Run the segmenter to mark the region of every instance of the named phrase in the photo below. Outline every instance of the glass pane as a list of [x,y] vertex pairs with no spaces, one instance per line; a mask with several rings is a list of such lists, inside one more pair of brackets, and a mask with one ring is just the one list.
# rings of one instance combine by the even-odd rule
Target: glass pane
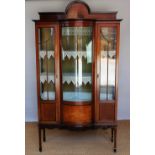
[[101,48],[100,67],[100,75],[101,73],[100,80],[100,100],[114,100],[115,98],[115,75],[116,51],[116,28],[112,27],[103,27],[102,29],[101,27],[100,37],[101,41],[101,45],[100,50]]
[[40,58],[39,56],[40,66],[40,96],[42,100],[55,100],[55,92],[54,75],[54,40],[54,29],[52,28],[40,28],[39,31],[39,52]]
[[90,27],[63,27],[62,30],[62,70],[63,96],[63,100],[66,101],[91,101],[92,99],[92,28]]

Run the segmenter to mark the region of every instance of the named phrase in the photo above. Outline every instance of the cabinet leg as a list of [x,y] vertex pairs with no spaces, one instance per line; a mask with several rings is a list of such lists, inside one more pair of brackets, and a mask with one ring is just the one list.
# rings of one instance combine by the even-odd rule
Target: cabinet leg
[[46,136],[45,127],[43,130],[43,140],[45,143],[46,139]]
[[111,128],[111,142],[113,142],[113,132],[114,134],[113,128]]
[[113,151],[116,152],[117,150],[117,127],[116,127],[112,130],[114,130],[114,146]]
[[42,152],[42,147],[41,134],[41,129],[40,126],[38,130],[39,130],[38,134],[39,132],[39,151]]

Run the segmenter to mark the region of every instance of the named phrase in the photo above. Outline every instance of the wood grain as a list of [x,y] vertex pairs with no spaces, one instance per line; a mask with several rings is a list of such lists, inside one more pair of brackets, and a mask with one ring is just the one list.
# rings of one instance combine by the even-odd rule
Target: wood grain
[[63,122],[65,123],[80,124],[91,123],[92,114],[92,110],[91,105],[81,105],[83,106],[79,105],[81,106],[77,105],[77,106],[64,105],[63,108]]

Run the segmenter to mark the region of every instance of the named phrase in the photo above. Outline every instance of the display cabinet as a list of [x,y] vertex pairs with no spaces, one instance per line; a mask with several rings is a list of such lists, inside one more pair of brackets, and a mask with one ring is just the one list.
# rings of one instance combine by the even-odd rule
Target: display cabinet
[[79,1],[72,1],[66,8],[65,12],[39,12],[40,18],[39,20],[34,20],[35,24],[36,48],[36,63],[37,83],[38,105],[38,115],[39,123],[38,121],[39,137],[39,150],[42,151],[41,133],[43,130],[43,140],[46,141],[45,132],[45,128],[55,128],[80,129],[84,129],[91,128],[95,129],[99,127],[104,128],[111,128],[111,141],[114,142],[114,151],[116,151],[117,133],[117,112],[118,90],[118,71],[119,49],[120,20],[116,19],[117,12],[97,13],[92,13],[89,7],[85,2]]

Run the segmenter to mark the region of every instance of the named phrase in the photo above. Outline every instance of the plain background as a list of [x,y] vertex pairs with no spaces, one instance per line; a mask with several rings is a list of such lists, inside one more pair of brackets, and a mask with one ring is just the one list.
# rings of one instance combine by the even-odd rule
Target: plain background
[[[66,0],[48,0],[46,1],[37,0],[33,1],[26,1],[25,6],[26,4],[25,11],[25,122],[37,121],[37,108],[36,75],[36,71],[35,50],[35,30],[34,23],[31,21],[34,19],[39,19],[38,12],[63,12],[70,1]],[[112,11],[118,11],[117,18],[124,20],[121,23],[120,46],[120,53],[119,76],[119,86],[118,109],[118,119],[121,120],[126,119],[130,119],[130,1],[128,0],[84,0],[89,6],[92,12],[101,11],[101,12]]]

